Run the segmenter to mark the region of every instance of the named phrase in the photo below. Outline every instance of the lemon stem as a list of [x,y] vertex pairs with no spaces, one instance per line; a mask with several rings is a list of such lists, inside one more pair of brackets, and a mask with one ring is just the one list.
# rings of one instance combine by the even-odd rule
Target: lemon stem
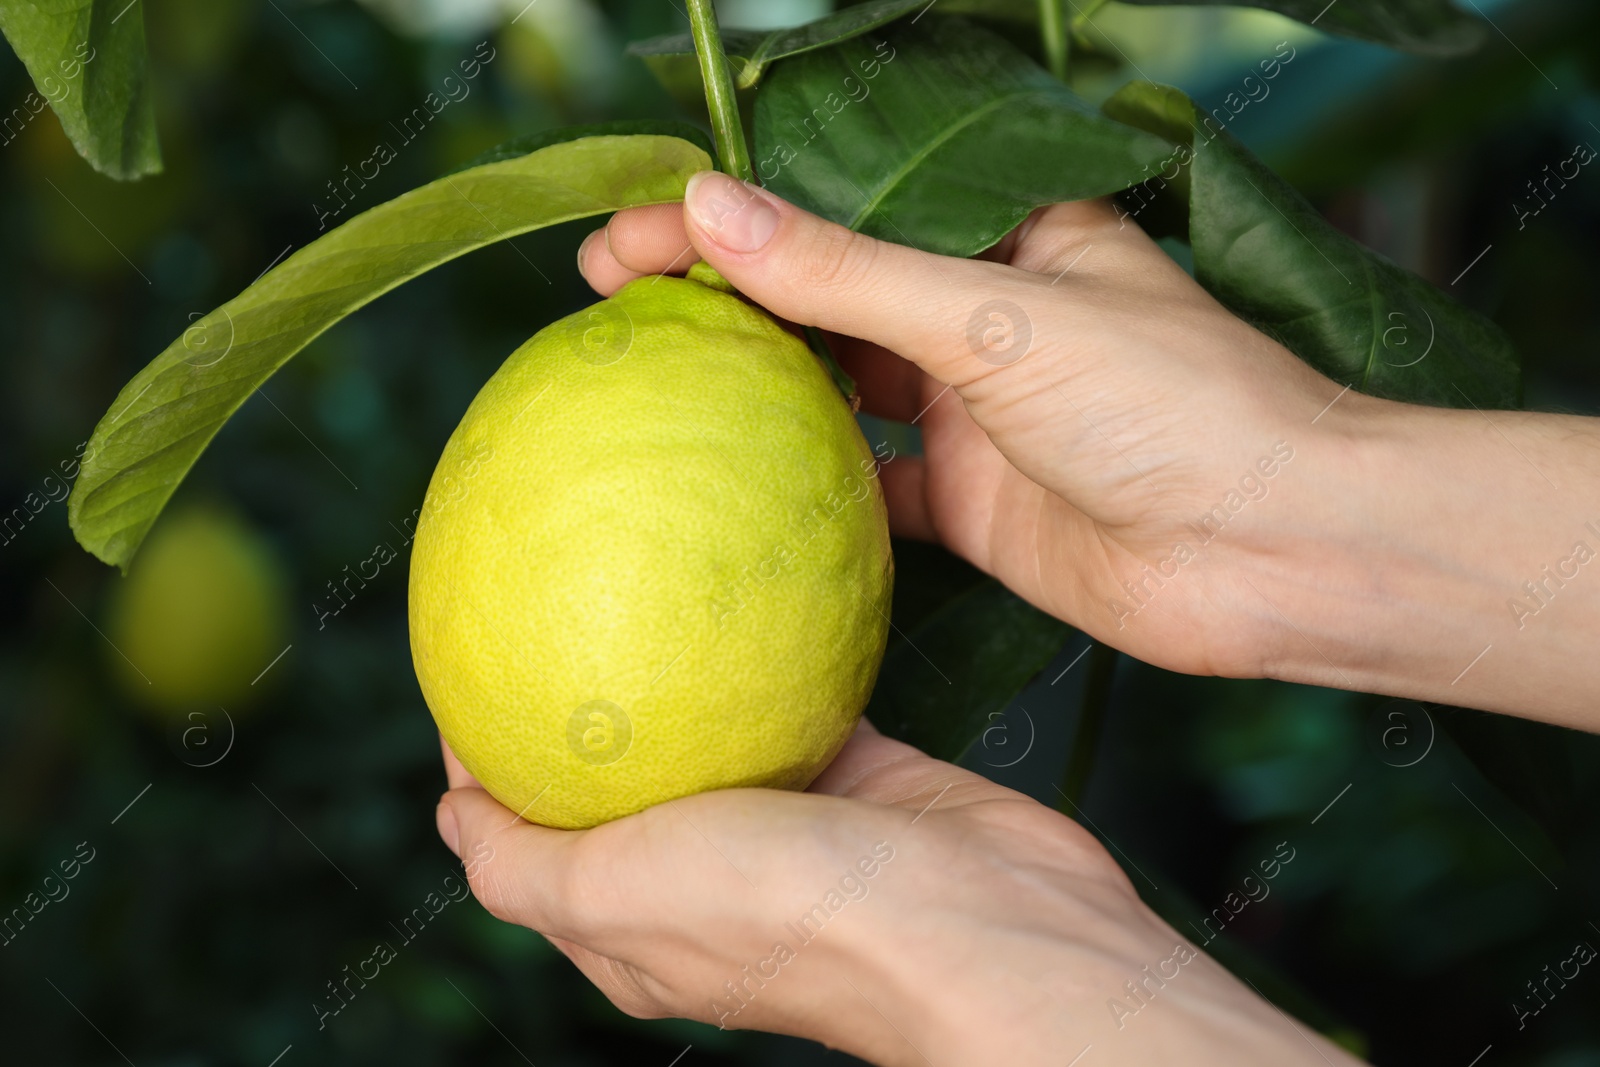
[[717,149],[725,172],[744,181],[754,183],[755,177],[743,131],[733,79],[721,38],[712,0],[688,0],[688,10],[693,38],[705,89],[707,104]]

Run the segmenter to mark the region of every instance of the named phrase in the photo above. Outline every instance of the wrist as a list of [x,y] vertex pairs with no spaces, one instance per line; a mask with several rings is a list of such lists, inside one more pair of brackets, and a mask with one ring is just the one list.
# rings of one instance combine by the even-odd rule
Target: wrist
[[[1600,509],[1585,517],[1579,483],[1563,494],[1555,485],[1579,477],[1571,468],[1573,441],[1594,438],[1593,421],[1532,414],[1417,407],[1348,393],[1321,418],[1303,453],[1301,489],[1270,551],[1257,554],[1251,575],[1278,626],[1260,673],[1293,681],[1527,714],[1578,725],[1583,689],[1593,681],[1554,665],[1582,653],[1565,645],[1600,622],[1600,578],[1587,590],[1580,579],[1527,594],[1525,584],[1572,554],[1579,540],[1600,551],[1600,537],[1583,525],[1586,517],[1600,528]],[[1528,615],[1547,607],[1567,617],[1564,624],[1534,628]],[[1542,664],[1552,668],[1543,692],[1529,693],[1525,679]]]
[[1104,1062],[1155,1067],[1176,1062],[1233,1067],[1258,1064],[1276,1067],[1344,1065],[1355,1061],[1326,1039],[1281,1013],[1130,896],[1129,902],[1108,909],[1096,907],[1049,928],[1014,920],[991,923],[966,954],[951,956],[948,944],[924,957],[914,951],[900,954],[886,1000],[896,1006],[900,1056],[872,1060],[876,1063],[924,1067],[926,1062],[1035,1064],[1060,1066],[1091,1048],[1101,1051]]

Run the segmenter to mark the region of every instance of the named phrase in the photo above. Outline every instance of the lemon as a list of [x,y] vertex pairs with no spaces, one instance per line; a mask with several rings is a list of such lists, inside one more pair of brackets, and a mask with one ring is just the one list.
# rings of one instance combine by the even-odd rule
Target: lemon
[[516,351],[486,383],[446,445],[427,492],[413,548],[409,592],[410,645],[420,686],[444,739],[497,800],[535,823],[585,828],[690,793],[739,786],[802,788],[835,756],[852,731],[874,682],[886,640],[893,567],[877,465],[845,401],[816,357],[768,316],[720,288],[713,271],[685,278],[653,277],[632,281],[610,299],[549,326]]
[[267,543],[234,513],[216,506],[202,505],[167,515],[153,530],[126,577],[114,588],[108,610],[109,663],[123,691],[141,705],[172,715],[221,707],[237,710],[265,689],[251,684],[285,647],[288,617],[283,571]]

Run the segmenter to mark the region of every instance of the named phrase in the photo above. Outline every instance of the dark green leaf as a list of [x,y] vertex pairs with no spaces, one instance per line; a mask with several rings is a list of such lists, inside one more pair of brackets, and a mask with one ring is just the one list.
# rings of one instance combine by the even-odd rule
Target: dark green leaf
[[994,580],[987,580],[945,605],[888,651],[866,713],[879,729],[938,758],[955,761],[991,723],[991,714],[1001,711],[1047,665],[1074,631],[1069,626],[1025,603]]
[[1440,726],[1481,774],[1538,825],[1565,857],[1573,841],[1580,794],[1573,781],[1571,755],[1574,735],[1562,727],[1464,709],[1440,708]]
[[895,567],[895,579],[891,617],[896,628],[889,636],[890,649],[905,639],[904,635],[917,629],[935,613],[957,597],[973,589],[987,580],[982,572],[941,546],[922,541],[894,537],[892,544]]
[[771,62],[836,44],[864,34],[911,13],[929,6],[928,0],[877,0],[841,10],[802,26],[768,33],[747,57],[747,63],[739,75],[739,87],[746,88],[756,84]]
[[216,432],[268,377],[331,325],[401,283],[473,249],[548,225],[635,205],[680,200],[688,177],[712,163],[702,148],[671,136],[585,137],[436,180],[359,215],[289,257],[232,300],[194,324],[125,386],[93,433],[67,510],[78,543],[102,560],[125,569],[152,523]]
[[[1483,24],[1456,9],[1449,0],[1309,0],[1231,0],[1235,4],[1274,11],[1327,32],[1434,56],[1457,55],[1472,51],[1482,42]],[[1139,6],[1215,5],[1217,0],[1122,0]]]
[[[705,113],[705,92],[691,34],[685,33],[650,39],[629,45],[628,52],[642,59],[651,72],[677,103],[692,115],[700,116]],[[738,78],[746,62],[745,56],[756,49],[766,33],[725,28],[721,33],[732,73]]]
[[[723,30],[724,49],[734,61],[738,88],[749,88],[757,84],[768,66],[774,61],[832,45],[871,31],[899,18],[929,6],[929,0],[874,0],[848,7],[801,26],[764,32]],[[687,33],[638,42],[629,46],[629,53],[646,58],[694,53],[693,41]]]
[[1166,141],[1104,118],[1000,37],[960,19],[929,19],[918,25],[897,25],[883,38],[873,35],[783,61],[771,73],[755,100],[756,173],[771,190],[817,213],[876,237],[948,255],[970,255],[992,245],[1039,205],[1112,193],[1144,179],[1172,150]]
[[1300,357],[1338,381],[1374,395],[1439,406],[1513,407],[1520,397],[1519,360],[1508,339],[1490,320],[1458,304],[1437,288],[1338,232],[1301,196],[1209,117],[1202,126],[1193,102],[1176,89],[1136,81],[1106,101],[1108,114],[1181,142],[1178,151],[1158,174],[1186,174],[1189,186],[1189,232],[1197,279],[1233,310],[1275,336]]
[[76,151],[98,171],[124,181],[160,171],[162,166],[146,69],[147,59],[141,6],[122,0],[6,0],[0,3],[0,30],[26,67],[36,86],[36,95],[29,98],[28,108],[48,100]]
[[[628,54],[647,59],[663,56],[695,56],[695,49],[692,35],[687,33],[660,36],[630,43],[626,50]],[[729,58],[743,60],[754,52],[766,38],[773,34],[789,31],[758,31],[733,28],[722,28],[721,33],[725,52]]]

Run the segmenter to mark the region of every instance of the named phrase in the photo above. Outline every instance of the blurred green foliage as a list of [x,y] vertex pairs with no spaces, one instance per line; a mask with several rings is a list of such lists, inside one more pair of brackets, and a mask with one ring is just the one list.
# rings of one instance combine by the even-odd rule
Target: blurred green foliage
[[[531,235],[435,271],[335,328],[268,385],[221,434],[181,492],[229,502],[285,563],[292,612],[286,652],[262,669],[253,713],[159,722],[137,713],[118,687],[103,635],[117,575],[73,545],[60,496],[89,430],[125,380],[193,321],[317,233],[317,204],[482,40],[497,51],[478,79],[359,192],[358,210],[433,178],[506,138],[560,124],[676,114],[625,42],[685,29],[675,7],[638,0],[544,0],[511,23],[519,6],[172,1],[145,10],[166,173],[135,184],[110,183],[81,162],[49,113],[0,149],[0,317],[6,337],[0,420],[0,627],[0,919],[88,845],[93,852],[59,898],[0,936],[3,1062],[250,1064],[321,1062],[385,1064],[673,1062],[786,1064],[825,1056],[802,1042],[623,1017],[535,934],[497,923],[472,902],[453,903],[408,944],[392,929],[456,868],[433,833],[433,803],[443,787],[435,734],[409,668],[402,567],[390,566],[322,626],[313,607],[330,580],[403,536],[446,436],[497,363],[534,330],[590,299],[570,263],[586,224]],[[1498,748],[1538,744],[1572,785],[1559,827],[1509,779],[1486,779],[1443,731],[1472,715],[1302,687],[1179,677],[1123,660],[1083,813],[1127,861],[1140,890],[1176,923],[1208,915],[1283,841],[1296,851],[1265,897],[1236,913],[1209,948],[1267,960],[1379,1063],[1468,1063],[1492,1042],[1491,1063],[1600,1063],[1600,984],[1575,986],[1519,1031],[1511,1003],[1578,939],[1598,944],[1600,749],[1596,739],[1516,722]],[[1524,354],[1529,403],[1594,413],[1600,406],[1600,306],[1590,299],[1600,258],[1600,178],[1577,180],[1523,228],[1513,207],[1527,182],[1579,140],[1600,140],[1600,39],[1593,11],[1577,2],[1524,0],[1487,8],[1501,29],[1474,58],[1404,59],[1361,44],[1311,45],[1302,29],[1260,13],[1108,7],[1095,19],[1146,74],[1214,104],[1256,60],[1255,44],[1290,37],[1309,53],[1233,131],[1310,193],[1337,225],[1496,318]],[[1083,681],[1074,641],[965,760],[1052,803]],[[398,958],[319,1032],[313,1004],[381,939],[399,945]],[[0,101],[21,101],[30,87],[20,62],[0,58]],[[1433,744],[1413,766],[1388,731],[1399,721]],[[1097,94],[1128,78],[1095,68]],[[1486,246],[1493,246],[1457,286],[1449,283]]]

